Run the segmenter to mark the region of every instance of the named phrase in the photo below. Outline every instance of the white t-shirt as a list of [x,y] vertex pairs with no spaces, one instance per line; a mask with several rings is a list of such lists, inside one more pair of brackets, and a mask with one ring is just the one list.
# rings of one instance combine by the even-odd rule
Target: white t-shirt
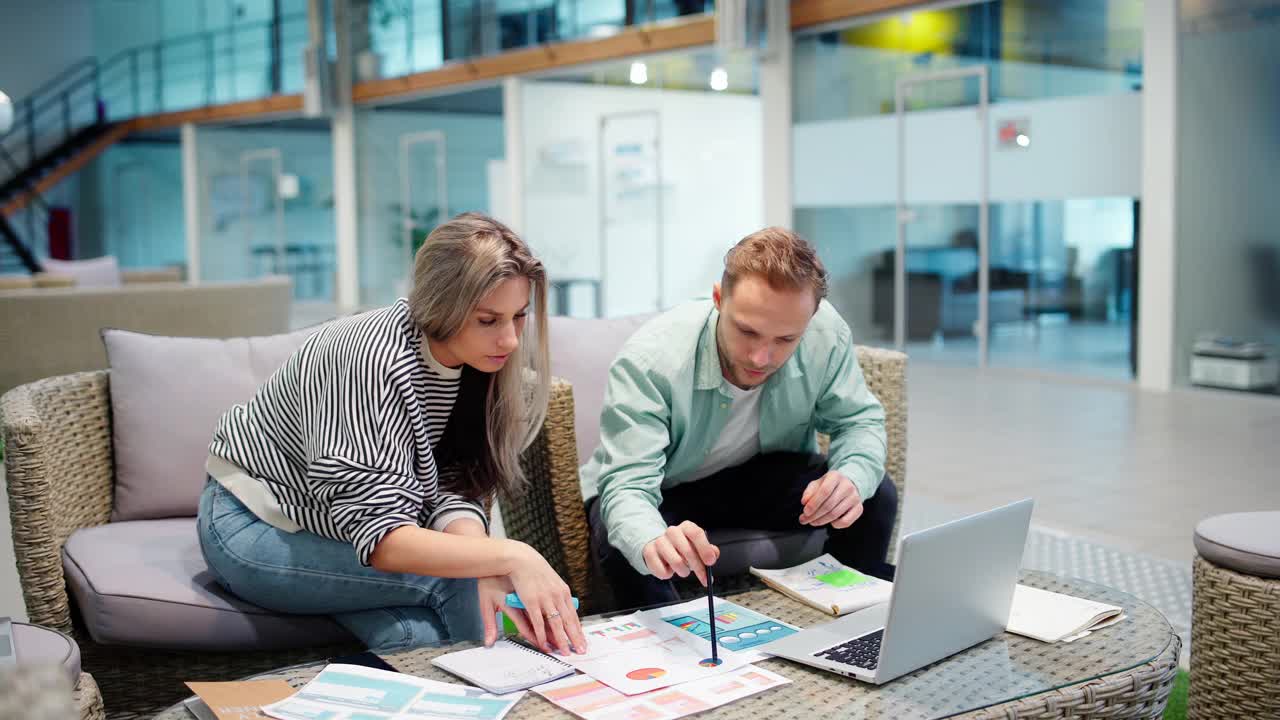
[[728,387],[732,397],[732,406],[729,417],[719,437],[699,469],[686,480],[693,481],[708,477],[724,469],[744,463],[760,453],[759,432],[759,409],[762,385],[746,391],[729,383]]

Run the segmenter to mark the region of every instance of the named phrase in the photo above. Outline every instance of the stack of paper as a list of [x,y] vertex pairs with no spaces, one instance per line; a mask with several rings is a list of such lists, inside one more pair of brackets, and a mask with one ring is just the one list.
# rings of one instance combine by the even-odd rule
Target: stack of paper
[[[563,658],[586,674],[535,687],[534,691],[559,706],[587,720],[607,718],[643,718],[647,720],[671,720],[719,706],[790,682],[783,677],[749,664],[768,657],[759,650],[774,640],[798,632],[796,628],[725,600],[715,599],[713,612],[709,613],[706,600],[696,600],[673,606],[626,615],[583,628],[589,642],[589,653]],[[712,621],[716,626],[719,666],[705,662],[711,655],[710,631]]]
[[[589,653],[551,659],[522,646],[472,649],[437,657],[437,666],[498,686],[526,686],[540,682],[535,691],[555,704],[586,719],[633,717],[648,720],[671,720],[719,706],[790,682],[783,677],[749,664],[767,657],[759,651],[772,641],[797,632],[797,628],[722,599],[715,599],[711,613],[703,600],[623,616],[583,628],[589,640]],[[459,720],[463,718],[501,720],[525,693],[493,694],[474,687],[444,683],[356,665],[331,664],[293,695],[286,683],[263,689],[256,702],[243,702],[240,707],[280,720]],[[563,661],[586,673],[545,683],[543,679],[563,674]],[[710,624],[716,626],[719,664],[711,663]],[[219,701],[244,700],[245,695],[219,697]],[[205,709],[193,705],[193,714]]]

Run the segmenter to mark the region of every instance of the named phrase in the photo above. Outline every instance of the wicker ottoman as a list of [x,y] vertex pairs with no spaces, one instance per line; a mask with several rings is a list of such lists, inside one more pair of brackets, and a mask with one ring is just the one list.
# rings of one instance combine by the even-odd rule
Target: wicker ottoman
[[1194,561],[1191,672],[1188,700],[1188,718],[1202,720],[1211,718],[1280,717],[1280,594],[1280,511],[1223,515],[1207,519],[1197,527],[1194,539],[1198,555]]
[[82,720],[105,720],[105,715],[102,697],[96,683],[90,674],[82,672],[80,664],[80,651],[76,642],[63,633],[39,626],[16,622],[11,625],[17,661],[20,665],[53,665],[61,668],[69,684],[74,690],[74,701]]

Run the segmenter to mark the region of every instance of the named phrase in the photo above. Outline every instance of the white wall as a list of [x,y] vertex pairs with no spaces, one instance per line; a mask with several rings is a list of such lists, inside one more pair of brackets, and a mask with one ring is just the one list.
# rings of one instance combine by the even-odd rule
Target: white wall
[[1280,90],[1280,25],[1264,24],[1249,29],[1212,33],[1182,34],[1178,86],[1178,115],[1176,287],[1174,362],[1176,380],[1185,383],[1189,372],[1189,352],[1196,335],[1210,331],[1260,339],[1280,345],[1280,308],[1259,298],[1280,279],[1273,275],[1265,278],[1251,252],[1256,248],[1267,248],[1280,257],[1280,202],[1276,202],[1280,178]]
[[45,2],[8,2],[0,10],[0,89],[16,101],[20,100],[78,60],[94,56],[93,8],[82,0],[52,0]]
[[[990,108],[988,123],[990,153],[990,198],[992,202],[1080,197],[1141,197],[1141,94],[1123,94],[998,103]],[[795,125],[795,203],[797,207],[829,207],[895,204],[898,180],[896,115],[883,115],[842,120],[805,123]],[[977,203],[980,148],[974,109],[963,108],[910,113],[906,120],[908,203]],[[1028,149],[997,149],[995,132],[1002,121],[1029,119],[1032,142]]]
[[[660,118],[664,249],[664,307],[710,292],[711,284],[719,279],[728,247],[763,224],[759,98],[752,96],[549,82],[524,82],[524,234],[544,260],[552,277],[601,278],[599,193],[600,118],[606,114],[656,110]],[[636,311],[633,299],[653,297],[657,279],[653,268],[636,268],[634,272],[609,274],[605,313]]]

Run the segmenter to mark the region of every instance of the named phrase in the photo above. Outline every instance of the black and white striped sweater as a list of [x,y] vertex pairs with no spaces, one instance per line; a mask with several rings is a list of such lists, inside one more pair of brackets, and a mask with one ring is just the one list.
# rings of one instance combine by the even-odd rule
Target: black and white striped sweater
[[462,382],[461,373],[436,364],[425,349],[425,338],[411,320],[407,303],[403,298],[392,306],[332,322],[308,339],[265,383],[248,403],[233,407],[219,420],[210,449],[211,455],[233,464],[261,482],[279,504],[280,511],[304,530],[353,544],[361,562],[367,564],[378,542],[390,531],[406,524],[432,528],[444,515],[470,511],[487,527],[487,519],[480,503],[443,490],[436,455]]

